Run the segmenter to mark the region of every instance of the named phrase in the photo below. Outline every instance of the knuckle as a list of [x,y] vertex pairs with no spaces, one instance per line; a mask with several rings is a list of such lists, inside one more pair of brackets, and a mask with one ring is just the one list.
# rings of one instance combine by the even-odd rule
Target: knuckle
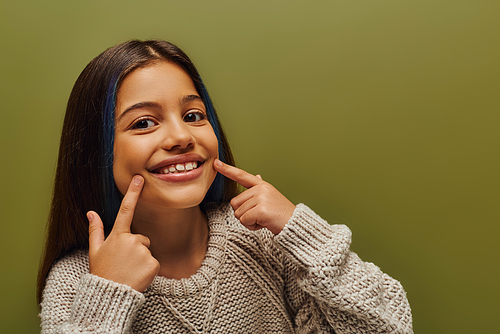
[[235,211],[237,208],[238,201],[236,197],[232,198],[234,199],[231,199],[230,204]]
[[239,219],[242,224],[246,226],[249,226],[253,224],[254,223],[253,220],[248,217],[248,215],[242,215],[240,219]]
[[151,256],[151,265],[153,269],[158,270],[159,270],[160,266],[160,265],[159,261],[155,259],[155,258]]
[[259,185],[267,192],[269,192],[273,191],[274,187],[270,184],[266,182],[262,181],[264,182]]
[[140,257],[142,262],[146,267],[150,267],[152,262],[151,263],[151,259],[154,259],[151,254],[151,253],[148,248],[144,247],[140,247],[136,252],[136,254]]
[[156,274],[160,268],[160,264],[158,260],[153,257],[154,256],[149,255],[149,259],[145,262],[149,272]]
[[151,253],[149,249],[146,247],[141,247],[138,249],[138,253],[143,257],[144,257],[146,263],[149,263],[151,257]]
[[120,208],[120,211],[122,211],[122,213],[127,213],[131,211],[132,210],[132,206],[125,201],[123,202],[122,203],[122,204]]
[[135,236],[131,235],[127,237],[125,237],[123,242],[129,247],[134,248],[136,248],[140,243],[138,239]]
[[98,225],[94,224],[89,224],[89,234],[93,234],[99,230],[101,228]]
[[139,245],[144,243],[147,238],[147,237],[140,235],[132,235],[132,237],[134,244],[138,244]]

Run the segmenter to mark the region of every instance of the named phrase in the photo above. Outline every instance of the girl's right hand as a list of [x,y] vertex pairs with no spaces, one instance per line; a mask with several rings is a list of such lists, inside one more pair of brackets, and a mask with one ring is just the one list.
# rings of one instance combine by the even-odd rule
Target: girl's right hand
[[103,224],[98,214],[92,210],[86,214],[89,221],[89,270],[91,274],[119,283],[128,285],[141,293],[150,285],[160,269],[160,264],[151,254],[149,249],[150,241],[147,237],[139,234],[132,234],[130,229],[136,204],[143,187],[144,180],[141,176],[135,175],[124,197],[113,228],[106,240],[104,234]]

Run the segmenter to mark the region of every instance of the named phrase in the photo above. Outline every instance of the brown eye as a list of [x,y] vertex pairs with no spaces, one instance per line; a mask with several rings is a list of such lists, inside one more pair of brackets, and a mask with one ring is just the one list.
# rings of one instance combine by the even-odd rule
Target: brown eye
[[138,121],[133,125],[132,129],[146,129],[151,127],[155,125],[155,123],[151,120],[147,119],[143,119]]
[[197,122],[202,120],[206,118],[205,117],[204,115],[200,113],[190,112],[191,113],[187,113],[184,117],[184,121],[187,122]]

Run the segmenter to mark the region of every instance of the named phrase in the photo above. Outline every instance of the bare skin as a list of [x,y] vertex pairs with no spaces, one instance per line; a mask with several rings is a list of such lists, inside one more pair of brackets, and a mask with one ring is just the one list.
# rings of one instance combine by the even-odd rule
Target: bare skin
[[[207,251],[209,233],[207,220],[199,206],[215,178],[217,171],[241,184],[246,190],[231,201],[236,217],[248,228],[254,230],[266,227],[276,234],[281,231],[291,216],[295,207],[271,185],[260,178],[237,168],[224,164],[218,160],[218,140],[208,119],[205,106],[190,77],[181,67],[169,62],[159,62],[133,71],[125,77],[117,94],[113,167],[115,184],[124,197],[113,228],[108,238],[104,239],[103,224],[98,214],[92,211],[87,214],[89,221],[89,269],[92,274],[120,283],[128,285],[139,291],[144,291],[157,275],[177,279],[190,277],[199,269]],[[172,174],[169,168],[178,164],[185,164],[186,172]],[[193,162],[200,163],[199,167],[187,170],[187,166]]]
[[143,220],[133,219],[138,216],[136,207],[144,182],[141,176],[135,176],[123,200],[113,228],[109,236],[104,240],[103,224],[98,214],[92,211],[87,214],[89,221],[89,253],[90,273],[120,283],[128,285],[138,291],[143,291],[149,286],[156,275],[179,279],[189,277],[194,274],[201,265],[205,255],[208,241],[208,228],[205,216],[197,207],[192,210],[172,210],[167,224],[164,215],[160,215],[162,223],[153,223],[152,214],[147,218],[151,219],[148,224]]
[[150,239],[142,235],[132,234],[130,229],[136,204],[144,184],[144,178],[135,175],[123,200],[113,228],[108,237],[104,238],[103,224],[98,214],[92,211],[86,213],[89,220],[89,272],[109,280],[128,285],[138,291],[143,292],[153,280],[160,270],[160,263],[154,258],[149,250]]
[[187,278],[196,273],[204,259],[208,244],[208,226],[207,219],[198,206],[194,207],[195,208],[163,210],[159,213],[150,211],[146,212],[140,209],[136,209],[136,213],[132,227],[132,232],[148,236],[151,240],[151,244],[149,248],[152,254],[160,262],[160,268],[158,275],[173,279]]
[[214,162],[214,169],[229,178],[237,182],[248,189],[232,199],[230,203],[234,210],[236,216],[244,226],[251,230],[257,230],[265,227],[276,235],[281,232],[293,213],[296,206],[292,203],[275,188],[270,184],[266,182],[258,175],[256,176],[238,168],[228,165],[217,159]]
[[[103,223],[97,213],[90,211],[87,215],[89,219],[89,251],[90,273],[120,283],[128,285],[142,293],[151,283],[156,275],[179,279],[191,276],[200,267],[205,255],[208,239],[208,228],[205,216],[198,207],[181,210],[177,209],[160,212],[150,212],[135,208],[145,181],[141,176],[135,175],[122,202],[115,224],[108,238],[104,239]],[[276,235],[281,232],[293,213],[295,206],[275,188],[260,177],[226,164],[217,159],[214,162],[214,169],[248,189],[231,200],[235,215],[245,227],[251,230],[266,228]],[[165,217],[169,218],[165,225]]]

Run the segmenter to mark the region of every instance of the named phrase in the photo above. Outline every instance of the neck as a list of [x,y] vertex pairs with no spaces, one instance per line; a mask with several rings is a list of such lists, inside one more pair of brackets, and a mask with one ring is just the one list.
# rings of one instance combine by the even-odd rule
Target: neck
[[206,217],[198,206],[192,208],[182,209],[154,210],[137,208],[135,212],[131,232],[144,235],[150,239],[151,243],[149,248],[152,255],[160,262],[160,268],[159,275],[174,279],[187,278],[194,274],[201,265],[206,253],[208,242],[208,225]]

